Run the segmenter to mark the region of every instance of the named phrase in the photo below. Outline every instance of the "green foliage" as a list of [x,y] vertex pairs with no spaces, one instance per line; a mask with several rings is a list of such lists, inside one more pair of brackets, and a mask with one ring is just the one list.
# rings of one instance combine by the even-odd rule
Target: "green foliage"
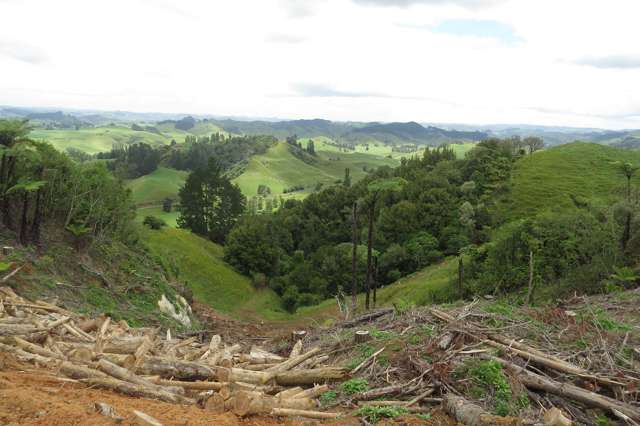
[[365,406],[355,411],[354,415],[366,417],[371,423],[376,423],[383,418],[393,418],[408,414],[409,411],[405,407],[393,406]]
[[330,390],[321,394],[319,399],[322,406],[325,407],[335,404],[338,395],[336,391],[334,390]]
[[167,226],[166,222],[163,220],[157,217],[149,215],[144,218],[143,223],[145,225],[149,227],[154,230],[158,230],[166,226]]
[[368,381],[365,379],[361,379],[356,378],[348,380],[341,385],[341,390],[348,395],[352,395],[358,393],[367,391],[369,388]]
[[471,391],[474,396],[478,398],[486,396],[490,396],[493,403],[496,415],[505,416],[512,414],[517,414],[518,410],[528,406],[528,399],[525,393],[514,397],[511,388],[500,363],[491,360],[487,361],[473,360],[469,360],[456,374],[465,376],[471,378],[473,385]]
[[0,272],[4,272],[11,268],[11,263],[4,262],[0,262]]
[[224,177],[221,169],[214,159],[211,159],[207,167],[198,169],[191,173],[179,193],[180,201],[178,224],[181,228],[186,228],[197,234],[208,237],[213,241],[220,243],[224,242],[229,232],[244,209],[245,199],[238,187],[230,182],[228,178]]
[[359,355],[354,355],[345,366],[347,368],[351,370],[358,366],[361,363],[369,357],[376,351],[375,347],[366,344],[358,346]]
[[417,413],[416,416],[417,417],[422,420],[425,421],[431,420],[432,416],[430,413]]

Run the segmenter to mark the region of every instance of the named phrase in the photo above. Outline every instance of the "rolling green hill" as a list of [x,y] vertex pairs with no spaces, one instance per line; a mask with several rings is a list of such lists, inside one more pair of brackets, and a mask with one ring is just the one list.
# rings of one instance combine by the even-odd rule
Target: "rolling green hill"
[[629,162],[640,165],[640,152],[625,150],[592,143],[576,142],[535,153],[518,161],[513,170],[510,193],[498,203],[496,211],[503,211],[507,219],[512,219],[531,216],[546,209],[559,210],[571,208],[573,204],[571,196],[587,199],[594,205],[608,205],[619,199],[626,179],[611,163],[617,161]]
[[361,152],[348,153],[332,152],[321,150],[317,150],[317,161],[312,164],[306,163],[292,154],[286,143],[282,142],[268,150],[265,154],[252,157],[243,173],[234,180],[240,187],[243,193],[248,196],[256,195],[258,185],[263,184],[269,186],[273,194],[280,194],[286,188],[296,185],[301,185],[305,187],[305,192],[309,192],[319,183],[326,185],[343,179],[345,168],[350,168],[351,176],[354,181],[363,178],[366,173],[363,168],[370,169],[385,165],[393,166],[398,164],[397,160],[378,155],[374,155]]
[[161,203],[163,199],[169,197],[177,200],[177,194],[181,186],[183,186],[189,172],[162,167],[160,167],[152,173],[132,180],[127,183],[127,187],[132,191],[133,202],[137,205],[157,205]]

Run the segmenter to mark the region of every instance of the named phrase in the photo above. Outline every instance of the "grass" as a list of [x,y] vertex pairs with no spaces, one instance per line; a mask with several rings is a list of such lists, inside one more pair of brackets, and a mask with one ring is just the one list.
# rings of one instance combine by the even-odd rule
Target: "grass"
[[318,183],[329,185],[343,179],[345,168],[349,168],[353,182],[367,175],[363,168],[370,169],[385,165],[393,166],[398,164],[397,160],[378,155],[360,152],[352,153],[345,153],[317,150],[317,162],[313,164],[308,164],[291,154],[286,143],[280,142],[262,155],[253,156],[244,172],[235,181],[246,196],[253,196],[257,194],[258,185],[263,184],[269,186],[273,194],[281,194],[285,188],[300,185],[305,187],[305,193],[311,192]]
[[278,296],[269,289],[255,289],[250,279],[238,273],[223,261],[223,247],[182,229],[165,228],[157,231],[144,229],[143,238],[149,250],[163,266],[170,275],[190,288],[195,298],[219,311],[238,318],[279,320],[288,319],[289,315],[281,308]]
[[[541,151],[517,161],[512,175],[510,193],[497,204],[494,211],[499,212],[508,220],[532,216],[545,210],[563,211],[573,208],[573,202],[570,196],[579,197],[590,202],[595,206],[607,206],[621,199],[625,178],[611,163],[617,161],[629,162],[640,166],[640,152],[615,148],[591,143],[577,142]],[[636,185],[639,179],[636,175],[633,180]]]
[[183,186],[188,174],[187,172],[164,167],[160,167],[152,173],[127,182],[127,186],[132,192],[132,197],[135,204],[140,206],[154,204],[158,205],[162,203],[162,200],[168,197],[176,200],[179,189]]
[[136,222],[142,223],[145,217],[151,215],[164,220],[168,227],[177,228],[177,223],[176,223],[179,213],[175,209],[170,212],[164,212],[162,208],[157,206],[151,207],[140,207],[137,209]]

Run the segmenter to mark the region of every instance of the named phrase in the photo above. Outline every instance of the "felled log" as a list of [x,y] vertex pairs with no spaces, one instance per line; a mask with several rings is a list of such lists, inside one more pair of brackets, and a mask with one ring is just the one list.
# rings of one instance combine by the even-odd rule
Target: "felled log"
[[144,361],[144,359],[149,351],[153,348],[154,344],[154,333],[150,333],[144,337],[142,341],[135,351],[134,355],[135,359],[132,369],[134,370],[141,366]]
[[90,378],[81,380],[89,385],[100,388],[112,390],[126,395],[145,398],[156,399],[167,402],[186,405],[196,403],[193,399],[155,388],[150,388],[131,383],[113,378]]
[[452,394],[448,394],[444,396],[443,404],[445,411],[458,421],[468,426],[480,426],[511,425],[516,426],[523,425],[521,421],[515,418],[511,418],[496,416],[488,413],[480,406],[470,402],[463,398]]
[[316,398],[329,390],[329,386],[325,384],[326,385],[318,385],[293,395],[293,398]]
[[544,417],[545,426],[572,426],[572,421],[565,416],[559,408],[553,407],[545,412]]
[[262,385],[268,382],[273,378],[272,374],[264,371],[258,371],[246,370],[238,368],[225,368],[221,367],[217,369],[217,377],[219,381],[226,382],[241,382]]
[[202,390],[200,391],[212,390],[219,391],[227,383],[220,382],[198,381],[192,382],[188,381],[166,380],[164,379],[151,379],[148,380],[155,384],[160,386],[179,387],[190,390]]
[[278,374],[289,370],[315,355],[320,352],[320,347],[316,347],[303,354],[289,359],[265,371],[268,373],[273,377],[274,377]]
[[214,393],[205,401],[204,405],[204,409],[215,414],[221,414],[225,412],[225,398],[218,393]]
[[41,355],[28,352],[21,349],[17,347],[0,343],[0,352],[4,352],[11,353],[17,358],[22,361],[37,363],[41,365],[50,365],[55,362],[55,360]]
[[276,365],[275,363],[269,364],[253,364],[243,363],[245,364],[237,365],[238,367],[246,370],[257,371],[264,371],[275,366]]
[[323,367],[319,368],[306,370],[294,370],[280,373],[275,376],[275,380],[278,385],[285,386],[307,386],[316,384],[327,383],[345,380],[350,377],[348,369],[337,367]]
[[294,344],[295,343],[300,340],[302,340],[306,337],[307,333],[307,331],[303,330],[293,330],[291,336],[291,340]]
[[100,353],[95,356],[99,359],[106,359],[112,363],[113,363],[127,369],[132,369],[135,362],[135,358],[134,355],[128,354]]
[[117,423],[123,422],[124,418],[118,415],[115,410],[111,405],[102,402],[98,402],[94,404],[94,406],[97,412],[106,417],[112,418]]
[[168,387],[162,387],[140,377],[126,369],[112,363],[105,359],[101,359],[97,364],[98,369],[103,372],[117,379],[129,382],[141,386],[152,388],[157,388],[160,390],[164,390],[168,392],[179,394],[184,394],[184,389],[180,387],[176,387],[172,386]]
[[357,317],[351,320],[343,322],[341,325],[344,327],[353,327],[358,325],[362,323],[368,322],[386,315],[393,313],[395,311],[391,308],[383,309],[376,311],[371,312]]
[[60,355],[45,348],[27,341],[15,335],[13,338],[17,346],[22,349],[28,352],[46,357],[55,359],[64,360],[64,357]]
[[289,358],[294,358],[298,356],[302,353],[303,343],[302,345],[302,340],[297,340],[292,349],[290,353]]
[[134,424],[141,426],[163,426],[161,422],[149,415],[145,413],[141,412],[137,410],[133,410],[134,418]]
[[65,361],[60,364],[59,368],[59,372],[68,377],[74,379],[78,380],[87,379],[93,379],[100,378],[107,379],[108,375],[98,370],[91,368],[83,366],[76,365]]
[[73,349],[66,354],[68,359],[72,361],[81,363],[86,364],[90,362],[96,358],[96,353],[87,348],[81,347]]
[[139,374],[152,376],[157,375],[166,378],[173,378],[185,380],[212,380],[218,378],[215,370],[200,363],[161,358],[162,357],[146,357],[143,363],[136,371]]
[[136,337],[132,338],[118,339],[113,339],[103,344],[102,352],[114,353],[119,354],[134,354],[143,341],[144,337]]
[[269,414],[275,408],[284,408],[306,410],[315,408],[315,403],[312,399],[306,398],[291,398],[287,399],[275,398],[267,395],[259,394],[257,395],[246,392],[238,392],[234,397],[233,413],[242,417],[249,415],[260,414]]
[[45,330],[42,328],[36,327],[32,325],[12,324],[0,324],[0,336],[15,336],[26,335]]
[[275,395],[276,398],[284,399],[291,398],[303,391],[303,388],[299,387],[293,387],[284,390],[280,392]]
[[395,385],[374,389],[356,394],[352,397],[356,400],[371,400],[385,396],[397,394],[402,392],[406,387],[405,383],[400,385]]
[[[107,331],[111,321],[111,317],[106,317],[99,325],[99,329],[97,329],[96,339],[95,346],[95,352],[99,353],[103,352],[103,346]],[[98,325],[95,326],[98,328]]]
[[606,396],[601,395],[567,383],[561,383],[534,373],[513,363],[497,357],[484,357],[498,362],[505,368],[515,374],[520,382],[528,388],[543,391],[577,401],[586,405],[606,410],[619,417],[619,412],[637,422],[640,421],[640,409]]
[[284,417],[303,417],[322,420],[333,419],[339,417],[340,413],[323,412],[317,411],[305,410],[282,408],[273,408],[271,411],[271,415],[275,416]]

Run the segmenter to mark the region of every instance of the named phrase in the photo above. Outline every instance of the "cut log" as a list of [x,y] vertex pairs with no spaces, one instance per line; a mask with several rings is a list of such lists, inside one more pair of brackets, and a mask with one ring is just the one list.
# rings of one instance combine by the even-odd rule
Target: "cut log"
[[293,398],[316,398],[329,390],[329,386],[325,384],[326,385],[318,385],[313,387],[302,391],[294,395]]
[[72,361],[84,364],[88,364],[89,363],[96,358],[96,354],[88,348],[83,347],[79,347],[69,351],[66,356]]
[[371,337],[368,330],[357,330],[354,335],[354,343],[356,344],[360,344],[368,341],[371,340]]
[[143,341],[144,337],[135,337],[133,338],[117,339],[113,339],[107,342],[104,342],[102,352],[114,353],[119,354],[134,354]]
[[161,422],[149,415],[145,413],[141,412],[137,410],[133,410],[134,418],[133,423],[139,426],[163,426]]
[[484,358],[493,360],[499,362],[506,369],[515,374],[520,382],[528,388],[538,390],[540,390],[574,400],[589,406],[599,408],[610,412],[615,415],[619,412],[637,422],[640,421],[640,409],[614,399],[578,387],[570,384],[558,382],[527,370],[513,363],[500,358],[485,356]]
[[323,412],[317,411],[303,410],[283,408],[273,408],[271,411],[271,415],[281,417],[304,417],[314,419],[324,420],[335,419],[341,415],[338,413]]
[[544,417],[545,426],[572,426],[572,421],[565,416],[560,409],[553,407],[545,412]]
[[177,394],[184,394],[184,388],[172,386],[170,387],[162,387],[140,377],[128,370],[110,362],[105,359],[101,359],[97,364],[98,369],[103,372],[117,379],[129,382],[141,386],[158,389]]
[[29,342],[19,337],[15,336],[13,338],[17,346],[22,349],[28,352],[50,358],[55,359],[64,360],[64,357],[58,354],[40,346]]
[[306,337],[307,333],[305,330],[294,330],[292,333],[291,337],[291,341],[295,344],[297,341],[302,340]]
[[384,309],[376,311],[371,312],[360,316],[348,321],[343,322],[341,325],[344,327],[354,327],[360,324],[368,322],[386,315],[391,314],[395,311],[391,308],[387,308],[389,309]]
[[303,391],[303,388],[299,387],[293,387],[287,389],[280,392],[275,395],[276,398],[283,399],[292,398]]
[[87,379],[106,379],[110,376],[100,371],[92,368],[76,365],[65,361],[60,364],[59,369],[60,373],[70,378],[78,380]]
[[92,378],[82,380],[83,382],[95,387],[112,390],[126,395],[154,399],[177,404],[193,404],[196,402],[189,398],[169,392],[155,388],[149,388],[113,378]]
[[136,369],[136,373],[153,376],[158,375],[164,378],[174,378],[184,380],[212,380],[217,378],[217,374],[215,370],[199,363],[167,359],[159,357],[151,357],[147,356],[140,368]]
[[248,415],[263,414],[269,414],[275,408],[284,408],[306,410],[315,408],[315,402],[308,398],[286,399],[275,398],[267,395],[261,394],[256,395],[245,392],[238,392],[235,396],[233,410],[234,414],[244,417]]
[[319,347],[315,347],[304,354],[298,356],[287,360],[265,371],[274,377],[278,374],[289,370],[310,358],[314,356],[321,351]]
[[365,366],[370,362],[378,355],[383,352],[386,348],[387,347],[382,347],[382,348],[375,352],[370,356],[362,362],[351,371],[351,374],[356,374],[359,370]]
[[295,367],[297,369],[311,369],[316,367],[325,362],[329,359],[329,355],[323,355],[319,356],[316,356],[307,360]]
[[163,379],[156,378],[149,380],[153,383],[160,386],[179,387],[190,390],[198,390],[203,391],[212,390],[219,391],[227,383],[219,382],[197,381],[192,382],[188,381],[167,380]]
[[443,403],[445,411],[457,420],[465,425],[472,426],[482,426],[511,425],[516,426],[523,425],[521,421],[515,418],[511,418],[496,416],[488,413],[481,407],[468,401],[461,397],[450,394],[445,395]]
[[272,374],[264,371],[254,371],[235,368],[225,368],[221,367],[217,369],[217,376],[219,381],[226,382],[241,382],[262,385],[267,383],[273,378]]
[[135,359],[134,363],[132,367],[133,371],[142,365],[147,354],[154,346],[154,338],[155,333],[152,332],[144,337],[142,341],[136,350],[134,354]]
[[204,405],[204,409],[215,414],[221,414],[225,412],[225,398],[218,393],[214,393],[205,401]]
[[276,375],[275,380],[278,385],[285,386],[306,386],[346,380],[351,375],[347,369],[338,367],[324,367],[320,368],[305,370],[293,370]]
[[355,394],[352,399],[359,400],[371,400],[385,396],[397,394],[401,393],[406,387],[405,383],[400,385],[395,385],[374,389],[367,391]]
[[98,402],[94,404],[94,406],[97,412],[106,417],[112,418],[117,423],[121,422],[125,419],[116,413],[114,408],[110,405],[102,402]]
[[21,349],[17,347],[0,343],[0,352],[4,352],[11,353],[20,360],[39,364],[44,366],[48,366],[54,364],[55,360],[41,355],[28,352]]
[[292,349],[289,356],[290,359],[298,356],[302,353],[303,343],[302,345],[302,340],[297,340]]
[[442,335],[442,336],[438,342],[438,348],[442,350],[445,350],[450,346],[452,341],[455,335],[451,332],[446,332],[446,333]]
[[106,317],[104,321],[101,324],[96,336],[95,351],[99,353],[103,352],[103,346],[107,331],[111,321],[111,317]]
[[135,359],[134,355],[128,354],[127,355],[123,354],[105,353],[96,355],[98,359],[106,359],[112,363],[124,368],[131,370],[134,363]]

